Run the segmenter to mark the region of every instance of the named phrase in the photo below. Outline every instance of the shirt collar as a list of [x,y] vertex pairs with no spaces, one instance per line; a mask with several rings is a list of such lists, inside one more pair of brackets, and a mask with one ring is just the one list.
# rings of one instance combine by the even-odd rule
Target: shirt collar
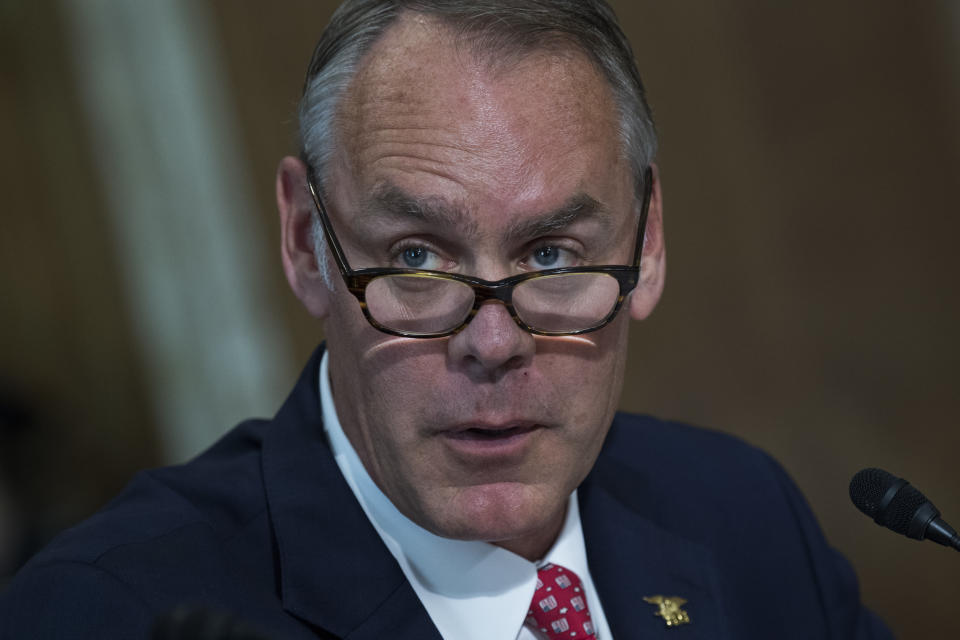
[[320,394],[324,428],[337,464],[347,483],[386,546],[395,558],[443,637],[470,640],[516,637],[525,619],[535,590],[537,565],[548,562],[559,564],[577,573],[583,581],[589,600],[598,601],[589,576],[576,492],[569,498],[566,518],[558,539],[542,561],[536,564],[500,547],[485,542],[456,540],[439,537],[421,527],[402,514],[373,482],[345,434],[339,421],[329,380],[328,353],[324,353],[320,367]]

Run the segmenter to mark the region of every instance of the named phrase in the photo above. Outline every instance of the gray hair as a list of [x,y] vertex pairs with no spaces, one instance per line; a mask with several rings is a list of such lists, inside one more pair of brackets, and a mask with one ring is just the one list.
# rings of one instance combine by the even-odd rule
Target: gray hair
[[[320,193],[326,192],[327,169],[337,141],[335,116],[340,100],[373,43],[405,12],[414,12],[434,17],[454,29],[459,37],[469,43],[473,52],[492,62],[508,59],[543,49],[577,48],[590,58],[609,82],[619,114],[619,133],[625,156],[631,164],[638,196],[642,193],[644,173],[656,154],[657,141],[655,127],[629,42],[619,26],[614,12],[604,0],[347,0],[336,10],[315,49],[307,73],[299,108],[299,126],[302,159],[312,168]],[[332,285],[326,259],[326,246],[319,220],[315,215],[313,228],[316,258],[326,283]]]

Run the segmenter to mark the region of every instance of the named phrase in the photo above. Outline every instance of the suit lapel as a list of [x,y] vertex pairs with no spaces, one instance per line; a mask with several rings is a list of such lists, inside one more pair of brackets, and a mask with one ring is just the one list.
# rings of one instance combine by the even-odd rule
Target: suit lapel
[[[727,638],[720,602],[716,567],[712,555],[703,547],[670,533],[642,515],[644,479],[642,475],[615,462],[602,459],[578,491],[583,529],[590,571],[603,605],[603,610],[615,640],[708,640]],[[690,623],[667,628],[664,618],[656,616],[659,606],[645,602],[643,597],[658,596],[685,598],[687,602],[681,606],[689,614]]]
[[279,587],[285,610],[312,625],[344,639],[363,640],[388,637],[399,640],[441,640],[439,635],[398,565],[368,520],[337,468],[324,437],[319,403],[318,374],[322,349],[318,349],[307,365],[294,390],[277,415],[263,446],[262,462],[265,488],[276,542]]

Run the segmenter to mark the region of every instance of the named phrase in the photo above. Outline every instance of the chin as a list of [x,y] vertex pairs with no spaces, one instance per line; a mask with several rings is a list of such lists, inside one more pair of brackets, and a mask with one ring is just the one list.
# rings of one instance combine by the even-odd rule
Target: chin
[[568,495],[546,495],[536,487],[516,482],[505,482],[474,486],[458,490],[457,494],[445,505],[444,512],[438,520],[437,534],[446,537],[464,540],[482,540],[510,548],[509,542],[514,540],[548,538],[551,544],[560,530],[566,510]]

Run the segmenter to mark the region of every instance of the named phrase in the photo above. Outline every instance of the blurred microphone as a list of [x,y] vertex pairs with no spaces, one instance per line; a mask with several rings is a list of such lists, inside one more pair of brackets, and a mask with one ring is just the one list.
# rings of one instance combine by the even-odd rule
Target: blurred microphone
[[203,608],[195,608],[180,606],[156,619],[149,640],[270,640],[265,636],[261,635],[246,624],[230,614]]
[[960,551],[960,537],[954,529],[939,517],[941,513],[924,495],[906,481],[880,469],[867,467],[854,475],[850,483],[849,492],[854,505],[863,513],[873,518],[875,522],[896,532],[918,540],[928,539]]

